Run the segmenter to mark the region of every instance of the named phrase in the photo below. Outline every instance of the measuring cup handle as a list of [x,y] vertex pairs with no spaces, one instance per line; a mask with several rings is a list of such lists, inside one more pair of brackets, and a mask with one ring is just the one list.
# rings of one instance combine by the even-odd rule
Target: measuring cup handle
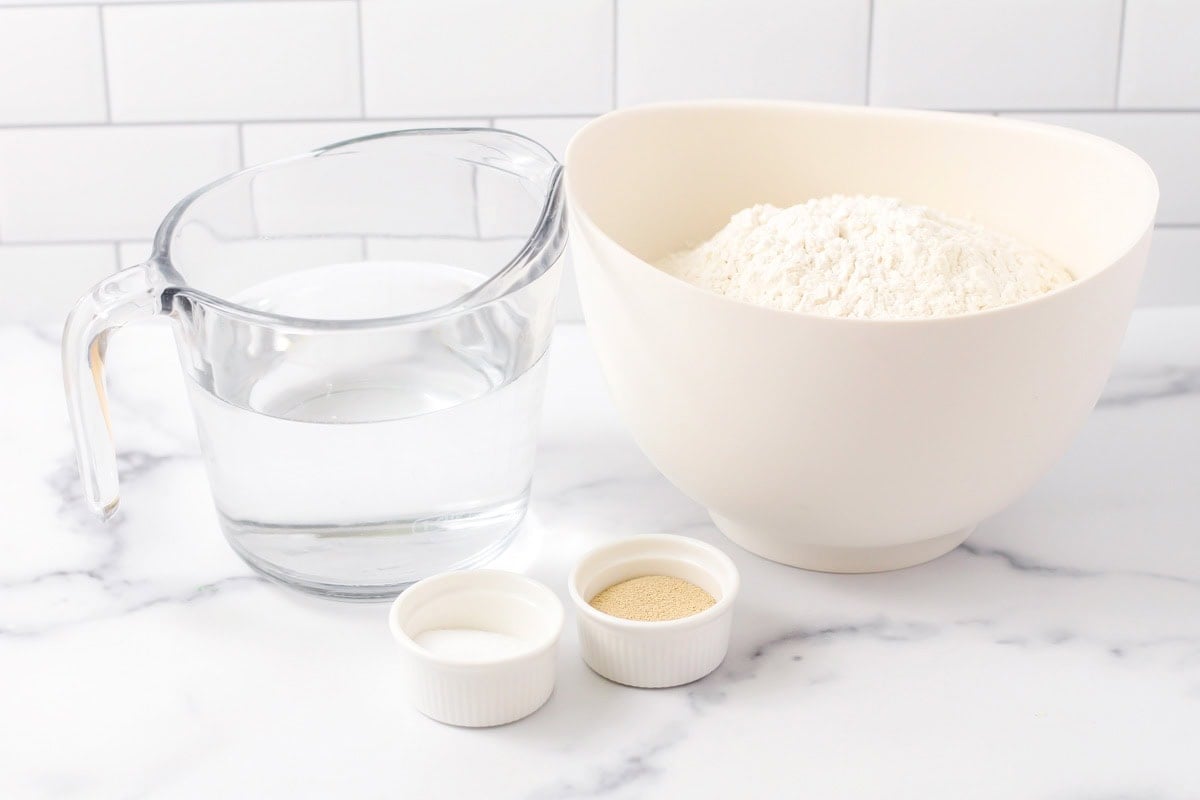
[[104,374],[104,362],[108,336],[128,322],[164,314],[163,294],[167,284],[157,266],[152,261],[117,272],[95,286],[78,302],[67,318],[62,343],[64,381],[69,414],[75,441],[77,461],[88,505],[103,519],[108,519],[116,510],[119,498],[117,462],[111,431]]

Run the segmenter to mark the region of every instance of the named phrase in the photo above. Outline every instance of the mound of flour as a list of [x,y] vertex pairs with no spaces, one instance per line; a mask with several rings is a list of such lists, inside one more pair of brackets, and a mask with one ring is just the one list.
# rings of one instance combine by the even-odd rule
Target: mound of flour
[[815,199],[786,209],[761,204],[736,213],[724,229],[696,248],[670,255],[658,267],[700,287],[734,299],[778,309],[852,318],[895,319],[940,317],[994,308],[1030,299],[1074,280],[1066,269],[1039,252],[1007,236],[923,206],[909,205],[889,197],[837,195]]

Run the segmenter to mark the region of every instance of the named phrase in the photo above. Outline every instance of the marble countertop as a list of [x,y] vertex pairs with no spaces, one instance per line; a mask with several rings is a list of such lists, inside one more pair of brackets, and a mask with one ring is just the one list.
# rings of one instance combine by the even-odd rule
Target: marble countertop
[[4,511],[0,587],[0,798],[289,797],[675,798],[679,797],[1171,799],[1200,798],[1200,308],[1138,311],[1106,394],[1067,456],[1018,504],[982,525],[963,547],[930,564],[890,574],[847,576],[808,573],[761,560],[724,541],[701,510],[658,475],[633,444],[610,407],[583,327],[563,325],[556,335],[530,526],[501,560],[546,582],[563,596],[567,567],[588,547],[635,532],[681,532],[719,545],[735,559],[744,576],[730,654],[721,669],[697,684],[668,690],[634,690],[607,683],[580,662],[570,620],[561,646],[558,689],[546,707],[526,720],[498,729],[461,730],[434,723],[412,710],[400,690],[384,606],[335,604],[290,592],[256,578],[226,546],[217,528],[168,330],[153,325],[123,332],[111,349],[112,400],[122,468],[123,510],[108,526],[92,519],[81,503],[61,394],[56,330],[1,326],[0,502]]

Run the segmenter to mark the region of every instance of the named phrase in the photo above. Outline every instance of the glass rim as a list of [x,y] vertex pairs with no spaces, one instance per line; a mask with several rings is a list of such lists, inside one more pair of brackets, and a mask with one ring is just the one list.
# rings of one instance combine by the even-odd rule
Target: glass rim
[[[516,281],[497,295],[487,296],[487,290],[525,265],[547,262],[544,273],[560,258],[565,247],[563,175],[564,167],[544,145],[518,132],[487,127],[460,126],[440,128],[418,128],[383,131],[334,142],[305,152],[249,166],[222,176],[188,193],[171,208],[157,229],[148,263],[161,270],[167,282],[163,297],[183,296],[241,321],[279,328],[337,330],[356,330],[397,326],[426,322],[471,312],[504,298],[528,284]],[[425,310],[392,316],[355,319],[320,319],[294,316],[255,309],[192,286],[171,260],[171,240],[177,226],[194,203],[209,192],[232,181],[323,156],[349,146],[382,139],[447,134],[485,134],[504,139],[515,139],[533,146],[544,158],[551,171],[547,191],[536,222],[516,253],[501,267],[477,286],[448,302]]]

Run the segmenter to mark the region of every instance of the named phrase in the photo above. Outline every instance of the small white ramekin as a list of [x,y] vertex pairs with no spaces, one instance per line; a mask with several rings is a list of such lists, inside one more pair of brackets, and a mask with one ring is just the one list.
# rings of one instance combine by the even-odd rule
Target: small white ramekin
[[[647,534],[628,538],[595,549],[582,558],[569,576],[569,593],[575,606],[582,658],[593,671],[614,682],[641,688],[660,688],[680,685],[700,679],[718,667],[727,653],[731,630],[732,612],[740,581],[737,569],[728,556],[713,546],[688,537],[662,534]],[[605,588],[621,581],[648,575],[666,575],[684,579],[704,589],[717,600],[714,606],[694,615],[670,621],[633,621],[605,614],[592,607],[588,601]]]
[[[444,573],[420,581],[401,593],[390,608],[389,625],[405,659],[405,672],[413,702],[420,712],[440,722],[464,727],[485,727],[510,723],[533,713],[548,700],[555,682],[557,644],[562,630],[564,615],[562,604],[552,591],[543,584],[517,573],[494,570],[472,570]],[[433,653],[413,640],[426,631],[443,629],[463,629],[506,634],[522,642],[519,651],[486,660],[448,657]]]

